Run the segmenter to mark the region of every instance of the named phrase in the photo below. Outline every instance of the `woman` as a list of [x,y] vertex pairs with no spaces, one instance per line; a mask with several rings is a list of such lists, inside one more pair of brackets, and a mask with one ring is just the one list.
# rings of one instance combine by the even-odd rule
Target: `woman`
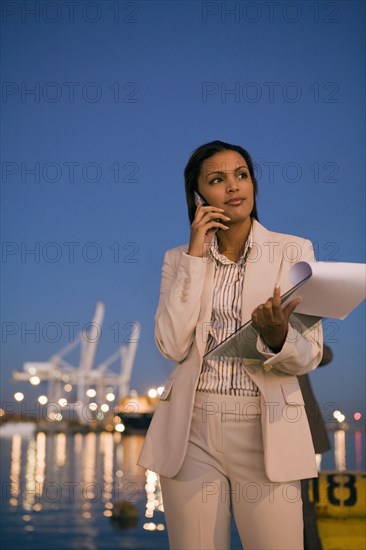
[[[289,289],[288,272],[295,261],[314,259],[311,242],[298,237],[268,231],[258,221],[256,202],[257,184],[250,154],[240,147],[215,140],[198,148],[192,155],[185,169],[186,194],[191,228],[189,245],[168,250],[164,259],[159,306],[156,313],[156,343],[164,357],[177,363],[165,386],[144,443],[138,464],[160,474],[170,549],[229,549],[232,512],[245,550],[297,550],[303,548],[300,479],[317,476],[314,451],[301,393],[296,376],[314,370],[322,358],[322,333],[320,325],[307,329],[304,316],[292,316],[300,300],[296,297],[282,310],[279,295]],[[215,360],[203,359],[204,355],[240,326],[251,319],[258,334],[256,346],[263,360],[220,357]],[[195,190],[206,200],[195,207]]]

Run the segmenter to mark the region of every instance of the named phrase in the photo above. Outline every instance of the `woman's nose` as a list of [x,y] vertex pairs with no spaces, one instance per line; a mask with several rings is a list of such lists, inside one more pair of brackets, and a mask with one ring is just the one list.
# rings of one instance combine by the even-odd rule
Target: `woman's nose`
[[238,190],[238,182],[234,174],[230,174],[227,178],[227,192],[232,192]]

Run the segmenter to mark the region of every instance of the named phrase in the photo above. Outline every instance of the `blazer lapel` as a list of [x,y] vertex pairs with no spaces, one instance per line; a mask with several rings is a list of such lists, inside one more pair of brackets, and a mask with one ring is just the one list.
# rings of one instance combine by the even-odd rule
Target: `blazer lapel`
[[253,245],[246,263],[246,268],[242,298],[242,322],[243,324],[250,320],[253,310],[259,305],[272,296],[280,267],[282,255],[278,241],[274,240],[273,235],[255,220],[253,220],[252,229]]
[[214,261],[209,257],[204,257],[203,261],[207,262],[204,284],[201,299],[201,308],[196,330],[196,341],[200,356],[204,356],[208,334],[209,325],[211,320],[213,293],[214,279]]

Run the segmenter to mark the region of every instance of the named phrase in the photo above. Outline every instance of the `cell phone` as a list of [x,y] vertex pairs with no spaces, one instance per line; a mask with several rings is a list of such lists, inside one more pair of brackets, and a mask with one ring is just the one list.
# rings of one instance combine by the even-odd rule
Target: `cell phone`
[[197,191],[194,191],[194,201],[197,208],[202,202],[203,207],[204,206],[208,206],[209,205],[205,198]]
[[[197,191],[194,191],[194,194],[195,204],[197,208],[201,202],[203,206],[209,206],[209,204],[205,198]],[[213,220],[220,223],[223,223],[223,220],[219,218],[217,218]]]

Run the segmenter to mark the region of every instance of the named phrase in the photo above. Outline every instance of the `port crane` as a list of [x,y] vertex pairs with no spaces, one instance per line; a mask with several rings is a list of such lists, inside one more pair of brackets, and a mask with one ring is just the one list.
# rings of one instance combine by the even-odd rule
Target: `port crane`
[[[98,300],[93,319],[88,330],[81,331],[74,341],[67,344],[47,361],[41,362],[24,362],[23,370],[13,372],[13,380],[18,381],[25,381],[37,386],[42,382],[47,382],[47,394],[44,398],[44,402],[50,410],[56,404],[63,407],[77,411],[79,422],[86,423],[93,414],[97,418],[101,414],[100,406],[107,410],[106,405],[113,405],[129,395],[132,371],[140,333],[140,323],[134,322],[135,330],[129,342],[119,347],[117,351],[94,368],[96,351],[100,338],[105,309],[103,302]],[[79,346],[81,349],[79,366],[72,365],[65,357]],[[110,367],[119,360],[120,365],[118,373],[114,372]],[[88,414],[83,414],[85,407],[89,407]]]

